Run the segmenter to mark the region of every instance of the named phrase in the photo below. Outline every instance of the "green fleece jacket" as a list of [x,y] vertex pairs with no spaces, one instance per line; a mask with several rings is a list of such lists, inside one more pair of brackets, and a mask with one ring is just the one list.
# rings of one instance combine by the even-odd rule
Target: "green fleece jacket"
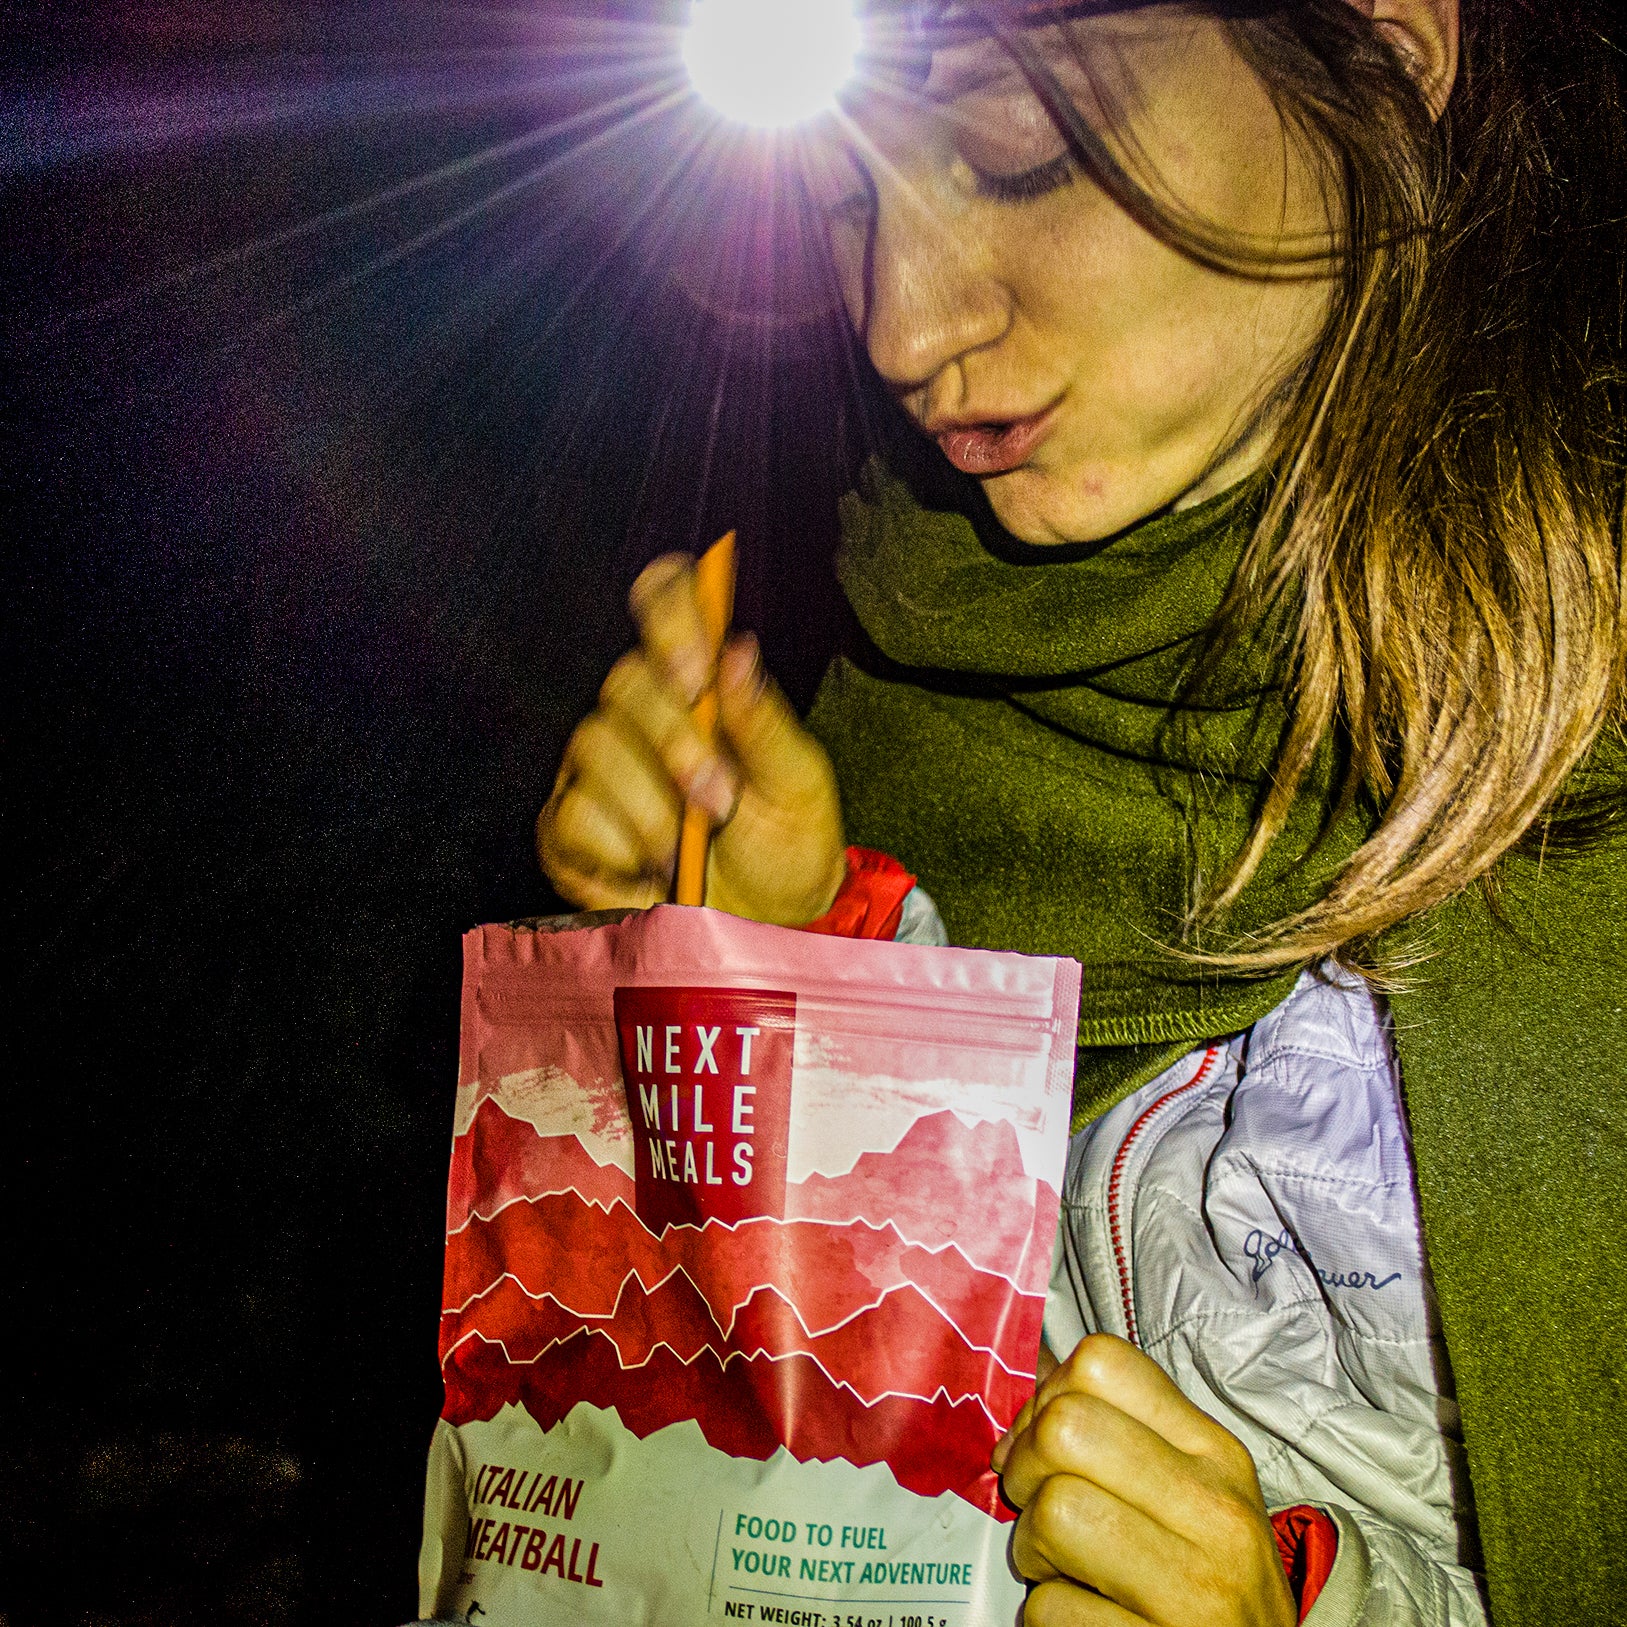
[[[1295,978],[1218,977],[1168,953],[1192,902],[1235,854],[1257,811],[1284,716],[1270,629],[1217,665],[1200,664],[1205,635],[1260,510],[1258,485],[1140,526],[1096,551],[1028,549],[952,508],[925,508],[902,483],[873,466],[844,507],[839,574],[860,627],[851,652],[833,663],[808,720],[836,762],[852,839],[895,853],[937,899],[953,942],[1074,956],[1084,968],[1075,1123],[1104,1111],[1196,1042],[1245,1028],[1281,1000]],[[1503,861],[1498,912],[1475,890],[1444,904],[1423,926],[1433,951],[1392,1006],[1427,1249],[1461,1411],[1492,1610],[1497,1627],[1627,1621],[1627,849],[1620,842],[1583,854]],[[1337,806],[1338,761],[1331,747],[1310,777],[1282,837],[1223,926],[1239,937],[1310,902],[1371,827],[1371,808]]]

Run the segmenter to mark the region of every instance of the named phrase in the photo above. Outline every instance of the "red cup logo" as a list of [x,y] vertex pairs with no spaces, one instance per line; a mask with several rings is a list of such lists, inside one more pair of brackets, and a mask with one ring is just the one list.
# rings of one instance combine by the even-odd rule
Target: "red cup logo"
[[670,1224],[699,1225],[712,1218],[729,1224],[752,1217],[784,1218],[796,997],[789,993],[707,988],[626,987],[615,990],[614,1003],[628,1107],[634,1133],[636,1201],[640,1221],[657,1235]]

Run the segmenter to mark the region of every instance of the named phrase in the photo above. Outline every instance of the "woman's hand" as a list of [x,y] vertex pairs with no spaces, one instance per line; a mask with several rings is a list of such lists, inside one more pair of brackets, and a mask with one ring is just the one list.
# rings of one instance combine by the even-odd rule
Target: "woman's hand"
[[779,924],[802,925],[828,911],[845,875],[845,847],[834,774],[826,755],[764,672],[755,638],[737,635],[725,647],[718,665],[720,748],[709,747],[691,722],[690,709],[710,677],[711,657],[695,595],[692,560],[676,554],[658,559],[640,575],[629,597],[641,644],[618,661],[601,688],[599,708],[578,726],[568,745],[551,797],[537,819],[537,848],[543,868],[559,894],[587,909],[658,903],[668,895],[684,802],[688,799],[707,809],[718,826],[708,867],[707,903],[739,915]]
[[1185,1398],[1165,1373],[1134,1346],[1108,1335],[1092,1335],[1046,1378],[993,1455],[1007,1495],[1022,1511],[1013,1538],[1013,1557],[1022,1574],[1036,1583],[1027,1600],[1024,1627],[1077,1627],[1098,1623],[1124,1627],[1290,1627],[1298,1620],[1249,1452],[1237,1439]]

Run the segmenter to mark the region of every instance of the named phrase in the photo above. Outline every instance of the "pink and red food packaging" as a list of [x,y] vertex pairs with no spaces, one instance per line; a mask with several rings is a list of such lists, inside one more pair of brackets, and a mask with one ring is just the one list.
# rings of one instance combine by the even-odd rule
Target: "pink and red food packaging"
[[446,1404],[431,1449],[420,1573],[422,1615],[484,1624],[774,1622],[807,1627],[977,1627],[1014,1622],[1024,1595],[1006,1557],[1012,1515],[989,1468],[989,1451],[1032,1391],[1066,1146],[1079,983],[1072,960],[831,938],[750,923],[715,911],[666,906],[572,931],[485,926],[466,936],[461,1065],[449,1186],[441,1352]]

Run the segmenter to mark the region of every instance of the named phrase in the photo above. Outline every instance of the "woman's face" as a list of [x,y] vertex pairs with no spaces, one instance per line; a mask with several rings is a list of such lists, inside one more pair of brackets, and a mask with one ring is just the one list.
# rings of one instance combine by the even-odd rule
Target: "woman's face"
[[[814,158],[845,305],[875,367],[913,419],[958,467],[979,477],[998,520],[1016,537],[1035,544],[1102,539],[1168,504],[1199,501],[1245,474],[1261,456],[1272,393],[1318,334],[1329,296],[1325,280],[1254,280],[1205,269],[1148,233],[1070,163],[1064,141],[1013,59],[992,39],[938,51],[921,92],[876,89],[855,100]],[[1324,232],[1330,223],[1315,164],[1216,21],[1161,7],[1030,31],[1026,36],[1134,178],[1160,200],[1210,225],[1266,242]]]

